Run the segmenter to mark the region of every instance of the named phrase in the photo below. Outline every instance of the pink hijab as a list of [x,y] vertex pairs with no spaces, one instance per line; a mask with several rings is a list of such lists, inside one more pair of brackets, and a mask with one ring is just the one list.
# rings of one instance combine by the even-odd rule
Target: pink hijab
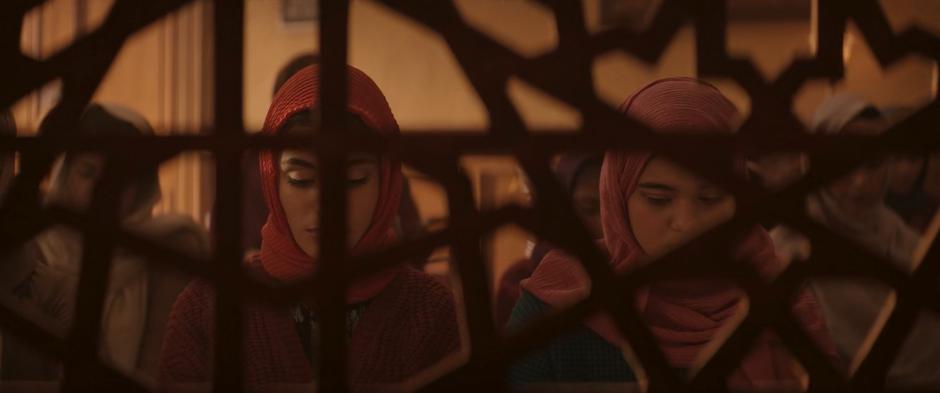
[[[302,251],[293,238],[278,194],[278,152],[266,150],[259,154],[261,183],[269,214],[261,232],[262,240],[260,253],[250,259],[248,263],[259,263],[267,274],[283,282],[292,282],[311,276],[316,270],[318,262]],[[369,227],[350,252],[354,254],[385,248],[396,240],[393,225],[402,192],[402,178],[400,161],[395,155],[385,154],[380,159],[380,176],[381,180],[379,198]],[[278,91],[274,98],[267,115],[263,130],[267,134],[276,134],[292,115],[319,107],[320,73],[319,65],[305,67],[292,76]],[[348,66],[348,99],[347,110],[358,117],[372,130],[387,138],[396,138],[399,134],[399,127],[382,92],[374,82],[361,70]],[[377,295],[396,277],[400,270],[397,266],[351,282],[347,292],[347,305],[368,300]]]
[[[742,291],[727,281],[703,278],[656,283],[641,290],[637,296],[637,307],[670,363],[677,368],[690,368],[701,351],[739,309],[739,301],[745,296]],[[739,115],[735,107],[713,85],[691,78],[669,78],[653,82],[634,93],[620,108],[623,113],[658,131],[698,129],[709,133],[732,133],[738,124]],[[654,155],[648,152],[626,151],[609,151],[605,156],[600,179],[601,215],[605,244],[614,272],[621,273],[639,266],[644,252],[633,234],[627,204],[646,165]],[[546,256],[531,278],[523,282],[523,288],[552,307],[561,308],[571,305],[587,297],[591,290],[591,281],[577,260],[559,250]],[[753,386],[758,381],[796,381],[786,349],[774,345],[769,336],[764,335],[757,342],[752,352],[731,379],[735,385]],[[737,246],[736,255],[752,263],[761,274],[770,275],[779,268],[772,241],[762,228],[755,226]],[[835,351],[811,293],[804,290],[793,308],[805,329],[823,349],[834,356]],[[626,342],[608,316],[596,316],[585,321],[585,325],[613,345],[624,346]],[[731,176],[743,166],[737,163],[724,171]]]

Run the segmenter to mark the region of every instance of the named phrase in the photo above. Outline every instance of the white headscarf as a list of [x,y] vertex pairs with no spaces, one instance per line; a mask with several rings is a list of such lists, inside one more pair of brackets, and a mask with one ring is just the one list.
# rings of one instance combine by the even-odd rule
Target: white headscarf
[[[874,253],[893,262],[901,269],[911,271],[914,266],[914,254],[921,241],[920,235],[884,203],[874,205],[864,212],[847,213],[827,190],[823,189],[807,198],[808,213],[816,221]],[[816,279],[811,284],[822,309],[838,350],[846,360],[853,360],[881,316],[882,310],[892,291],[883,284],[870,280]],[[888,387],[940,387],[940,319],[922,316],[909,336],[888,375]],[[865,113],[879,114],[877,108],[860,98],[850,95],[837,95],[822,104],[815,115],[813,131],[836,135],[847,125]],[[809,240],[785,228],[775,228],[771,234],[777,244],[778,252],[808,252]]]
[[[112,260],[102,322],[102,336],[103,351],[111,363],[125,370],[134,370],[137,365],[141,342],[147,323],[149,295],[149,274],[144,258],[117,247]],[[81,234],[71,228],[57,226],[40,234],[34,241],[41,256],[36,266],[31,289],[33,299],[66,328],[74,321],[75,297],[79,278],[82,253]],[[152,209],[160,199],[159,183],[155,170],[133,183],[136,193],[122,213],[121,223],[123,227],[150,237],[166,237],[182,231],[195,234],[204,249],[208,241],[203,231],[191,221],[166,217],[152,218]],[[81,133],[111,132],[142,134],[152,134],[151,128],[141,116],[127,109],[111,105],[92,104],[84,113],[80,122]],[[66,201],[72,191],[66,187],[69,161],[61,158],[55,167],[45,203],[54,204]]]
[[[835,231],[854,240],[859,244],[875,253],[898,263],[901,268],[910,268],[913,255],[920,241],[920,234],[908,225],[891,209],[885,203],[875,204],[865,211],[849,213],[845,211],[825,187],[809,197],[807,203],[808,211],[811,217]],[[838,134],[850,123],[866,115],[877,118],[882,118],[881,112],[869,102],[857,96],[849,94],[841,94],[832,97],[821,104],[814,117],[812,131],[817,133]],[[888,192],[887,181],[883,192]]]

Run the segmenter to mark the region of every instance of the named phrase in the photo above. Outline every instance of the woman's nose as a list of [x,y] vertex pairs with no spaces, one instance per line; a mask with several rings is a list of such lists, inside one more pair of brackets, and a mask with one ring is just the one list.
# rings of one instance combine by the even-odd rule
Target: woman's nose
[[670,229],[677,232],[686,232],[690,230],[694,223],[695,216],[691,204],[680,200],[675,206],[670,218],[669,225]]

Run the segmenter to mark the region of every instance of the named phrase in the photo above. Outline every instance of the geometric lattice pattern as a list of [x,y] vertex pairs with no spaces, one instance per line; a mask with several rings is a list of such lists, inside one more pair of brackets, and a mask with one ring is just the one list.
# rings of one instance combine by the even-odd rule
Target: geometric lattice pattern
[[[240,304],[247,296],[284,303],[302,296],[316,296],[323,308],[322,361],[320,387],[326,391],[346,391],[343,299],[345,283],[366,271],[349,266],[378,269],[441,246],[450,245],[462,283],[469,331],[470,360],[426,386],[427,390],[479,391],[485,388],[505,389],[505,369],[512,361],[575,325],[590,312],[609,309],[645,371],[649,391],[724,391],[724,378],[735,369],[758,333],[770,326],[810,374],[810,390],[881,390],[890,365],[920,309],[940,310],[940,292],[935,284],[940,270],[940,250],[933,244],[912,276],[810,221],[801,206],[806,193],[847,172],[868,158],[889,152],[935,150],[939,135],[931,127],[940,124],[940,104],[935,100],[879,137],[808,136],[790,109],[795,94],[805,82],[815,79],[839,80],[843,74],[842,43],[847,22],[853,21],[883,68],[912,53],[940,62],[940,39],[914,27],[896,35],[876,0],[817,0],[816,57],[795,59],[775,80],[765,80],[750,60],[730,56],[725,49],[727,21],[725,0],[664,0],[648,29],[638,32],[623,28],[588,34],[581,4],[576,0],[541,0],[555,14],[560,40],[557,48],[537,57],[522,57],[464,22],[452,1],[378,0],[384,5],[443,36],[489,113],[487,133],[407,133],[384,148],[399,151],[405,162],[445,185],[450,213],[449,227],[381,252],[353,259],[344,254],[345,212],[343,163],[353,144],[340,133],[344,105],[349,3],[341,0],[320,1],[324,133],[308,138],[249,135],[242,127],[244,0],[214,1],[215,64],[214,81],[214,130],[200,134],[126,138],[76,137],[70,132],[128,36],[186,4],[187,0],[117,0],[103,25],[42,62],[27,57],[19,51],[19,23],[25,13],[43,1],[27,0],[0,4],[1,24],[18,28],[3,31],[3,86],[0,107],[6,107],[58,77],[63,81],[63,96],[49,115],[52,127],[37,137],[2,137],[0,147],[21,152],[21,170],[0,212],[0,250],[3,256],[55,222],[83,230],[85,243],[74,330],[63,340],[7,308],[0,307],[2,328],[28,340],[40,350],[62,359],[66,368],[63,390],[102,388],[144,392],[148,389],[101,363],[97,355],[100,318],[112,252],[116,245],[157,257],[188,273],[215,283],[218,291],[217,321],[240,320]],[[653,264],[623,276],[615,276],[570,207],[570,201],[549,171],[549,157],[566,149],[599,150],[612,147],[652,149],[680,161],[702,150],[743,150],[752,154],[788,150],[809,151],[813,166],[806,178],[774,194],[735,179],[713,179],[738,197],[736,218]],[[240,156],[244,149],[298,146],[314,143],[320,156],[322,180],[322,270],[309,281],[286,288],[268,288],[247,278],[241,270],[240,223]],[[690,21],[694,26],[698,76],[731,78],[749,95],[753,111],[734,136],[656,135],[602,102],[592,89],[590,65],[597,56],[618,50],[650,64],[656,62],[682,25]],[[189,150],[208,150],[216,157],[216,183],[218,231],[214,261],[200,261],[121,230],[116,223],[115,200],[125,181],[135,173]],[[580,257],[594,284],[594,293],[583,302],[537,322],[512,337],[504,338],[494,329],[480,239],[495,228],[512,222]],[[671,369],[631,304],[635,289],[653,280],[673,276],[677,272],[730,275],[748,292],[752,311],[690,381],[681,380]],[[807,278],[822,275],[875,277],[896,290],[898,302],[870,352],[850,379],[834,369],[787,312],[788,300]],[[756,220],[782,222],[808,235],[815,245],[811,262],[791,266],[773,282],[764,285],[750,267],[724,257],[686,267],[687,256],[714,248]],[[457,163],[464,154],[513,154],[533,183],[540,200],[534,207],[509,206],[492,211],[477,211],[469,181]],[[87,214],[39,204],[38,187],[56,155],[66,150],[96,150],[111,157]],[[507,81],[515,76],[581,112],[585,126],[573,133],[532,133],[507,95]],[[220,323],[215,352],[215,391],[240,391],[242,355],[239,324]]]

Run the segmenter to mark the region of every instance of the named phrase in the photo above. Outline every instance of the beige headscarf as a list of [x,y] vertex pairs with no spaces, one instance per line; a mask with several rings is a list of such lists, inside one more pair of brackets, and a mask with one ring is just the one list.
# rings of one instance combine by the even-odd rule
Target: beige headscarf
[[[114,253],[105,300],[102,324],[102,352],[112,364],[126,370],[136,369],[142,339],[147,323],[150,287],[148,270],[144,258],[118,247]],[[82,253],[81,234],[71,228],[57,226],[40,234],[34,241],[40,256],[32,277],[31,297],[43,310],[66,328],[71,325],[74,318],[76,291],[80,272]],[[177,216],[152,217],[152,210],[161,197],[155,170],[134,183],[135,194],[121,214],[122,227],[150,238],[180,240],[180,234],[195,240],[189,242],[201,249],[207,248],[208,240],[204,232],[190,219]],[[129,110],[115,106],[94,104],[85,111],[80,122],[81,132],[95,132],[152,134],[151,128],[141,116]],[[70,162],[66,159],[60,159],[55,168],[46,197],[47,205],[66,202],[73,191],[66,186]]]
[[[893,262],[901,269],[911,271],[914,266],[914,254],[921,240],[917,231],[910,227],[892,210],[885,204],[875,205],[866,212],[850,214],[844,211],[833,197],[824,189],[807,197],[807,212],[813,219],[870,251]],[[823,310],[840,355],[849,360],[855,359],[858,352],[865,344],[881,315],[883,306],[889,299],[891,292],[887,286],[870,280],[815,279],[811,285]],[[888,374],[888,386],[893,388],[940,387],[940,332],[940,320],[925,313],[916,324]],[[867,101],[852,95],[837,95],[823,103],[815,114],[813,131],[836,135],[853,120],[866,117],[880,117],[878,110]],[[809,257],[809,241],[801,235],[784,227],[779,227],[771,231],[779,253],[799,252],[799,260]]]

